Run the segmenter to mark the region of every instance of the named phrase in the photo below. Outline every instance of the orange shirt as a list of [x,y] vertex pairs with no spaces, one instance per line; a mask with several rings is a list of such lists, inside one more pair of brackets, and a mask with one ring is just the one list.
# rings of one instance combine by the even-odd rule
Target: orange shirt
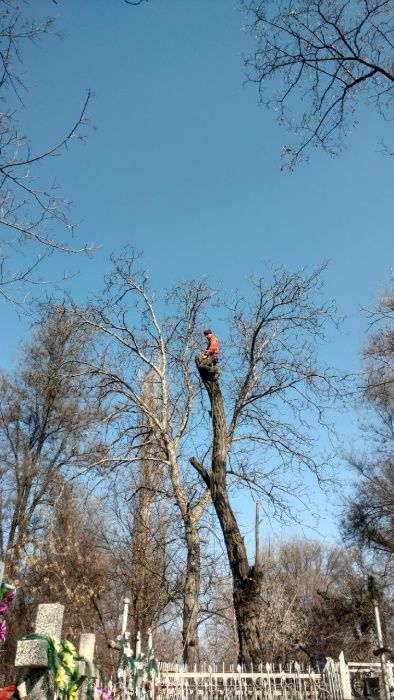
[[219,354],[219,342],[217,338],[212,334],[210,338],[208,339],[207,337],[207,342],[208,342],[206,350],[206,354],[209,355],[214,354],[212,355],[218,356]]

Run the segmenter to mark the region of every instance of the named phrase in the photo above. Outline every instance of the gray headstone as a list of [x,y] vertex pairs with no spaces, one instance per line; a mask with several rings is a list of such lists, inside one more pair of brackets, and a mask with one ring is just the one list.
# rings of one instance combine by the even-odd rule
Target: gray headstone
[[15,666],[20,667],[28,666],[34,668],[40,668],[47,667],[47,642],[43,640],[18,640],[15,662]]
[[[52,700],[53,696],[50,674],[47,668],[47,642],[43,640],[18,640],[15,664],[19,669],[17,685],[20,685],[29,700]],[[40,604],[38,608],[36,620],[35,632],[40,635],[61,637],[64,606],[59,604]]]
[[42,604],[38,606],[35,629],[35,633],[51,636],[61,637],[64,611],[64,606],[60,604],[57,603],[53,604]]

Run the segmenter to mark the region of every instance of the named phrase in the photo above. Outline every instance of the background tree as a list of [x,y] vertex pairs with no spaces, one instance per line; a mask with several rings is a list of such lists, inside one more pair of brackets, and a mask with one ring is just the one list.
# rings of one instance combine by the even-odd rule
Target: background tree
[[[261,551],[261,565],[264,571],[258,609],[258,617],[262,638],[262,659],[266,662],[285,665],[292,661],[309,662],[315,667],[329,656],[336,659],[343,649],[346,658],[363,661],[372,660],[375,646],[373,609],[364,565],[361,557],[352,550],[326,546],[320,542],[307,540],[289,540],[276,547],[268,546]],[[233,663],[237,653],[237,644],[231,586],[227,578],[211,588],[212,614],[208,621],[203,650],[207,660],[214,658],[220,662]],[[393,608],[386,604],[385,617],[388,624],[393,622]]]
[[96,632],[99,658],[111,671],[108,643],[117,633],[117,624],[122,606],[123,593],[113,582],[112,570],[113,556],[106,548],[102,533],[110,524],[104,499],[89,498],[83,486],[73,481],[61,485],[51,510],[51,518],[34,539],[25,566],[22,595],[32,604],[42,602],[59,602],[65,605],[63,636],[77,643],[81,632]]
[[44,183],[39,172],[40,164],[52,156],[59,154],[74,141],[83,138],[82,128],[86,121],[86,111],[90,96],[89,91],[78,116],[67,133],[61,135],[57,143],[33,147],[29,138],[20,128],[21,114],[24,107],[23,98],[26,89],[21,68],[25,45],[29,43],[37,44],[43,37],[54,30],[54,20],[50,18],[39,22],[30,18],[28,8],[13,0],[0,0],[0,99],[3,106],[0,117],[0,223],[2,227],[2,236],[0,242],[0,296],[9,301],[15,301],[18,293],[25,283],[37,279],[34,273],[41,260],[56,251],[77,252],[87,250],[87,246],[76,246],[70,243],[69,237],[74,228],[68,216],[69,201],[58,194],[55,184]]
[[363,96],[386,118],[390,117],[394,90],[394,74],[392,56],[394,33],[394,0],[311,0],[282,0],[278,1],[265,0],[246,5],[252,22],[250,29],[256,41],[256,49],[246,62],[250,79],[258,84],[261,100],[277,111],[279,123],[286,125],[300,137],[296,146],[285,146],[283,152],[291,168],[306,154],[311,146],[318,146],[333,154],[337,153],[348,130],[353,125],[355,105]]
[[41,308],[42,315],[32,342],[24,347],[24,354],[14,377],[3,374],[0,378],[0,453],[1,457],[0,532],[0,554],[6,565],[9,578],[17,579],[22,559],[38,530],[44,524],[57,497],[65,476],[87,468],[103,458],[105,450],[100,435],[100,423],[103,417],[92,391],[80,373],[80,363],[84,356],[87,333],[72,321],[63,305]]
[[345,535],[351,541],[362,547],[370,548],[392,567],[394,550],[394,324],[394,294],[391,288],[380,300],[377,307],[370,315],[372,329],[370,339],[363,353],[367,369],[362,376],[362,407],[366,413],[362,425],[362,433],[366,446],[364,452],[351,454],[348,458],[349,463],[360,477],[346,509],[343,523]]
[[[209,500],[209,493],[199,482],[188,465],[185,448],[200,420],[200,415],[192,413],[198,386],[197,377],[190,374],[196,333],[204,317],[203,310],[212,293],[204,282],[198,281],[176,287],[167,294],[166,303],[168,314],[160,321],[146,273],[138,270],[133,254],[127,254],[113,261],[113,269],[108,276],[106,289],[102,297],[83,309],[75,309],[81,323],[93,329],[97,335],[96,358],[89,363],[89,370],[99,389],[101,400],[112,414],[111,429],[116,436],[112,456],[125,466],[145,462],[154,474],[165,464],[170,479],[172,492],[182,523],[186,555],[183,598],[183,659],[192,667],[197,660],[197,626],[201,565],[199,523]],[[154,444],[154,452],[143,451],[148,435]]]
[[[136,639],[137,631],[141,632],[142,639],[146,640],[149,626],[156,632],[178,617],[179,603],[182,598],[181,581],[175,554],[179,541],[177,530],[178,520],[175,516],[172,501],[169,497],[172,488],[166,481],[168,477],[164,472],[164,464],[153,469],[150,461],[141,457],[141,461],[132,465],[128,464],[103,475],[106,493],[105,508],[111,525],[102,530],[102,540],[111,559],[112,574],[123,593],[130,598],[129,628],[133,649]],[[142,452],[149,455],[150,447],[148,438]]]
[[312,662],[321,660],[328,656],[335,658],[344,650],[347,659],[363,660],[371,659],[374,646],[374,615],[371,594],[367,580],[365,563],[359,552],[336,547],[330,547],[318,542],[303,540],[296,540],[283,544],[273,557],[281,585],[292,603],[292,609],[299,626],[286,637],[295,656],[301,659],[301,653],[306,654]]

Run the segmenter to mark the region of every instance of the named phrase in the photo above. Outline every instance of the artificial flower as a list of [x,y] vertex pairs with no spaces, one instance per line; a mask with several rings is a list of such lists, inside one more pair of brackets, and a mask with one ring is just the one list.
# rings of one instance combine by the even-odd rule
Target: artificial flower
[[95,685],[93,688],[94,696],[94,700],[112,700],[112,691],[108,689],[98,686]]
[[74,645],[70,642],[66,640],[66,641],[63,642],[63,647],[64,651],[74,656],[76,655],[76,649]]
[[62,646],[61,642],[59,638],[55,636],[50,636],[49,639],[50,642],[55,651],[58,653],[61,651]]
[[56,672],[55,679],[55,684],[57,688],[61,691],[65,690],[68,684],[68,675],[65,669],[61,666],[59,666]]
[[12,602],[15,597],[15,592],[13,591],[7,591],[4,596],[2,602],[8,604],[8,605]]
[[75,668],[76,663],[74,657],[71,653],[63,653],[61,662],[63,667],[67,668],[71,673]]
[[7,626],[5,621],[4,620],[0,620],[0,641],[5,641],[5,640],[7,636]]
[[67,696],[68,700],[75,700],[76,698],[77,686],[75,683],[69,690]]

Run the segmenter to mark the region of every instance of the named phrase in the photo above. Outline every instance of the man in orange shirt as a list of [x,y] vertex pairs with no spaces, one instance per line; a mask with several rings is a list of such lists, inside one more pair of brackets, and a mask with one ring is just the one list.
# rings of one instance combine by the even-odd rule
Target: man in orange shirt
[[213,334],[211,329],[204,330],[204,335],[207,340],[207,347],[203,355],[207,358],[213,356],[213,359],[216,359],[216,363],[218,361],[219,351],[219,342],[217,338]]
[[211,329],[204,330],[204,335],[207,341],[207,346],[205,351],[200,355],[199,360],[200,367],[212,374],[212,378],[213,380],[217,379],[220,373],[220,369],[217,365],[219,356],[219,341],[214,335]]

